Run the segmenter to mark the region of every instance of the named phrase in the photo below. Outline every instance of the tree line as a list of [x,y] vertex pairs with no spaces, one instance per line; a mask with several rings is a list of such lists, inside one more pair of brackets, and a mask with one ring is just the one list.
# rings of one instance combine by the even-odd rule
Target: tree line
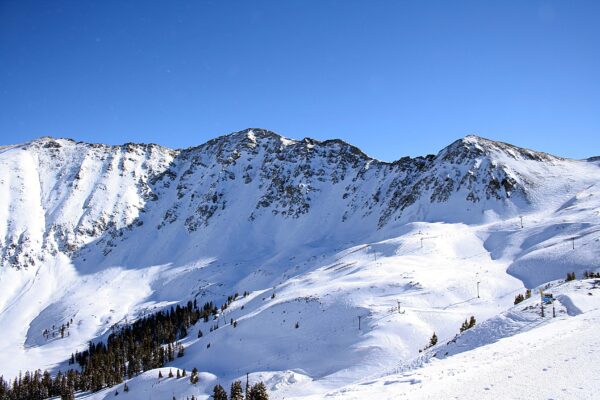
[[[186,306],[177,306],[145,316],[132,323],[118,328],[114,327],[106,342],[90,342],[86,351],[73,353],[69,361],[69,365],[79,364],[79,369],[71,368],[65,372],[59,371],[53,378],[48,371],[37,370],[32,372],[28,371],[9,381],[0,376],[0,400],[40,400],[57,395],[66,400],[74,399],[74,393],[78,391],[96,391],[122,383],[126,379],[151,369],[163,367],[166,363],[184,355],[185,349],[178,341],[188,335],[188,329],[202,318],[205,321],[217,315],[219,310],[212,302],[207,302],[200,308],[195,301],[188,301]],[[236,298],[238,294],[229,297],[221,308],[222,311]]]
[[[241,381],[237,380],[231,384],[230,393],[229,398],[224,388],[220,385],[214,386],[212,396],[213,400],[268,400],[269,398],[266,387],[263,382],[259,382],[251,386],[247,383],[246,385],[245,396],[242,388]],[[190,400],[197,400],[193,398]]]

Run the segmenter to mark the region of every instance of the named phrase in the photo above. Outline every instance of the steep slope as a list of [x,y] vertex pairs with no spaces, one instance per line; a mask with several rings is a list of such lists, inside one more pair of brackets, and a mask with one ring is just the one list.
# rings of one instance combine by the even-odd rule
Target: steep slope
[[[10,328],[0,344],[0,373],[13,377],[19,370],[59,367],[68,355],[117,326],[151,311],[190,299],[221,303],[230,295],[250,291],[250,295],[233,303],[219,319],[219,329],[210,331],[213,321],[196,325],[185,342],[188,354],[171,365],[190,370],[195,366],[223,384],[248,372],[261,375],[284,393],[291,381],[319,383],[294,386],[295,394],[330,391],[366,375],[377,375],[418,354],[434,330],[441,339],[452,338],[465,318],[473,314],[482,322],[511,306],[515,293],[565,275],[598,268],[597,233],[600,223],[594,186],[600,179],[600,170],[595,162],[569,160],[473,136],[458,140],[434,156],[401,159],[393,163],[378,162],[343,141],[290,140],[265,130],[251,129],[214,139],[193,149],[171,150],[155,145],[102,146],[48,138],[0,149],[0,220],[0,325]],[[72,320],[66,337],[44,337],[42,331]],[[578,238],[575,249],[568,248],[572,235]]]
[[3,199],[0,215],[0,259],[4,267],[26,267],[34,265],[46,257],[59,253],[69,254],[103,235],[112,234],[120,229],[132,227],[139,215],[152,195],[149,180],[166,169],[177,152],[154,145],[139,145],[129,144],[116,147],[78,143],[63,139],[42,138],[27,144],[3,149],[0,155],[0,192]]

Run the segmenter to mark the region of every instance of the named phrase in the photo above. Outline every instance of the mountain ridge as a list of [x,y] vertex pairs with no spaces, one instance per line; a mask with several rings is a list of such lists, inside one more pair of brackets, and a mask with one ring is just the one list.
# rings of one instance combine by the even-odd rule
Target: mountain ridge
[[[109,253],[123,228],[134,229],[147,222],[159,230],[180,220],[188,233],[205,228],[231,204],[238,204],[237,214],[251,222],[258,218],[265,218],[266,212],[286,218],[297,219],[309,213],[312,207],[326,207],[338,215],[329,223],[365,224],[375,230],[397,221],[442,220],[446,203],[471,204],[467,220],[482,221],[486,212],[490,215],[513,215],[530,207],[540,168],[559,174],[564,165],[577,162],[472,135],[456,140],[435,155],[411,158],[405,157],[390,163],[371,158],[356,147],[338,139],[320,141],[313,139],[292,140],[267,130],[251,128],[210,140],[203,144],[181,150],[174,150],[155,144],[126,144],[114,146],[45,137],[2,151],[5,178],[0,182],[8,199],[26,190],[28,196],[8,206],[26,213],[24,204],[46,222],[44,227],[35,227],[33,220],[18,228],[20,221],[11,221],[7,213],[0,223],[1,265],[32,265],[45,247],[52,255],[59,251],[70,253],[110,232],[111,237],[101,240]],[[237,200],[241,194],[255,207],[248,207]],[[157,209],[163,213],[148,220],[149,211]],[[11,191],[7,181],[22,188]],[[40,189],[39,200],[30,196]],[[334,190],[337,200],[325,193]],[[13,171],[22,171],[15,179]],[[27,153],[13,153],[18,148]]]
[[[111,145],[102,143],[96,143],[81,141],[66,137],[43,136],[18,144],[12,144],[0,146],[0,149],[5,148],[21,147],[40,142],[45,143],[60,140],[64,140],[76,144],[81,144],[93,146],[104,146],[113,148],[118,147],[134,146],[145,147],[156,147],[175,152],[189,151],[200,148],[206,145],[222,142],[233,138],[239,140],[244,138],[248,138],[249,133],[258,133],[261,139],[271,137],[290,144],[323,145],[334,143],[351,147],[354,151],[358,151],[371,160],[387,164],[399,163],[402,159],[413,158],[427,158],[435,154],[421,155],[412,157],[408,156],[401,156],[397,160],[386,161],[370,156],[365,153],[358,147],[342,139],[334,138],[322,140],[306,137],[299,139],[292,139],[267,129],[261,128],[245,128],[245,129],[218,136],[200,144],[182,148],[171,148],[157,143],[133,142],[127,142],[120,144]],[[563,159],[569,159],[545,152],[517,146],[504,142],[494,140],[473,134],[468,134],[454,141],[437,152],[437,156],[445,150],[460,145],[471,148],[474,145],[478,145],[484,149],[492,147],[517,150],[520,153],[538,154]],[[596,157],[590,157],[587,159],[592,159]]]

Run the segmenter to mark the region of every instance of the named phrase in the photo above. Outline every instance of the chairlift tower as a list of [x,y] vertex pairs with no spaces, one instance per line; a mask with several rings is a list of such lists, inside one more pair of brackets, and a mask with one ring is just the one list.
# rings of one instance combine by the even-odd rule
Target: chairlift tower
[[405,314],[405,309],[403,312],[401,309],[401,304],[400,300],[397,300],[398,308],[398,313],[401,314]]

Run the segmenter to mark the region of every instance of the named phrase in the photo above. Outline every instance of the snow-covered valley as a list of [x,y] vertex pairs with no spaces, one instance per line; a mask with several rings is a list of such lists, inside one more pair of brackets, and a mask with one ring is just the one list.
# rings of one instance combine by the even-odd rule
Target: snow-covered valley
[[[208,397],[217,382],[225,387],[249,373],[251,381],[264,380],[271,398],[593,398],[598,385],[600,302],[596,279],[562,282],[568,273],[600,270],[600,165],[594,160],[570,160],[472,136],[454,142],[437,155],[381,163],[342,141],[290,140],[265,130],[251,129],[212,140],[202,146],[176,151],[155,145],[98,146],[64,139],[43,138],[30,143],[0,148],[0,326],[4,327],[0,348],[0,374],[9,379],[28,369],[67,370],[70,354],[87,348],[88,342],[103,340],[115,329],[148,314],[190,300],[220,304],[236,293],[240,295],[212,321],[195,323],[181,341],[186,353],[162,368],[164,379],[153,369],[128,380],[129,391],[124,393],[122,384],[94,393],[79,393],[83,399],[113,398],[116,391],[130,399]],[[555,296],[556,319],[549,310],[541,318],[539,287]],[[199,383],[165,376],[176,369],[201,371]],[[457,336],[462,323],[474,315],[477,325]],[[531,288],[533,296],[514,306],[515,296]],[[439,343],[425,350],[434,331]]]

